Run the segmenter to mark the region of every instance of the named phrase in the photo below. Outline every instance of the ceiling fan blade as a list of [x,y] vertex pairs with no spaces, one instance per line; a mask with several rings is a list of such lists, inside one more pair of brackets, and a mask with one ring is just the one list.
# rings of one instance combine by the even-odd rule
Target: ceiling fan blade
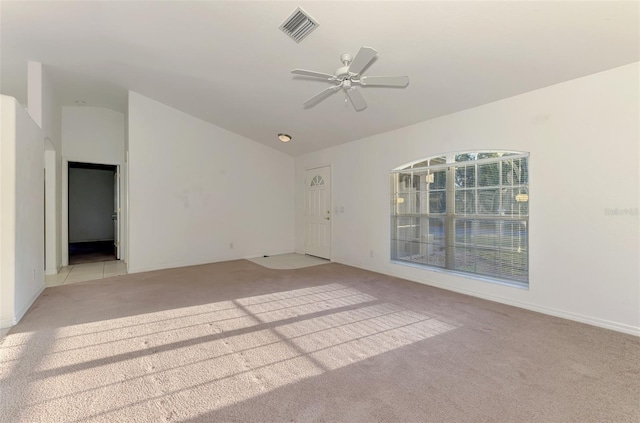
[[408,85],[409,81],[408,76],[371,76],[367,77],[360,77],[360,84],[363,86],[379,86],[400,87],[404,87]]
[[356,111],[360,111],[366,109],[367,105],[362,95],[358,89],[353,87],[345,91]]
[[309,106],[314,104],[318,102],[327,97],[341,88],[341,85],[336,85],[327,88],[322,91],[311,98],[304,102],[304,106]]
[[307,76],[320,78],[330,80],[334,80],[336,79],[334,75],[318,72],[300,69],[293,69],[292,74]]
[[375,49],[368,47],[361,47],[358,53],[350,64],[349,67],[349,73],[356,75],[362,72],[362,71],[373,59],[377,55],[377,51]]

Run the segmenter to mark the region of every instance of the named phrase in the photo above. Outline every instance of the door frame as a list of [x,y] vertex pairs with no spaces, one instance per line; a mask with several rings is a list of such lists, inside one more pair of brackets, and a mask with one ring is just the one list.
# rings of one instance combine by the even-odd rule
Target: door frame
[[120,210],[117,217],[118,225],[117,234],[113,234],[120,241],[120,246],[117,259],[121,261],[124,241],[122,219],[124,212],[125,203],[123,202],[122,163],[98,161],[63,157],[62,160],[62,202],[61,206],[62,210],[61,240],[62,254],[62,266],[69,266],[69,208],[68,210],[69,203],[68,193],[69,162],[74,162],[103,165],[116,166],[116,172],[120,175],[118,181]]
[[303,195],[304,201],[304,211],[303,209],[304,218],[303,222],[304,226],[304,242],[303,244],[305,256],[307,253],[307,208],[306,199],[307,183],[306,178],[307,172],[316,169],[325,168],[329,167],[329,172],[331,183],[329,188],[330,214],[331,218],[329,222],[329,234],[330,238],[329,249],[329,260],[333,262],[333,222],[335,214],[333,210],[333,169],[331,164],[326,164],[324,165],[319,165],[307,168],[305,168],[303,177],[304,187]]
[[57,274],[60,264],[60,257],[58,257],[57,247],[59,244],[58,236],[57,207],[56,201],[59,194],[56,187],[57,181],[57,170],[56,151],[50,138],[46,137],[44,141],[44,183],[45,187],[44,194],[45,211],[44,218],[45,227],[44,240],[44,249],[45,253],[44,270],[45,275],[52,275]]

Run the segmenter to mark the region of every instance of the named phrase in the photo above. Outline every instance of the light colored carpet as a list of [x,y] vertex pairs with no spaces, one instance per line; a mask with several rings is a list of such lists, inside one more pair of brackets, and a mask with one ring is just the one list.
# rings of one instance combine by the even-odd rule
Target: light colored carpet
[[330,263],[330,261],[328,260],[308,255],[293,253],[285,254],[249,259],[252,262],[271,269],[299,269],[301,268]]
[[47,289],[27,314],[0,344],[0,422],[306,422],[329,421],[362,422],[636,422],[640,421],[640,342],[638,338],[433,288],[334,263],[295,270],[273,270],[244,260],[123,276]]

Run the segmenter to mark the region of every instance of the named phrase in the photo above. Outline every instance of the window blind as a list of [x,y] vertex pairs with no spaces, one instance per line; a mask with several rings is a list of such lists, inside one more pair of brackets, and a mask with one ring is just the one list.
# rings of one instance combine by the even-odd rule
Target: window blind
[[520,285],[528,285],[529,157],[527,153],[491,151],[446,154],[415,161],[391,172],[391,259],[396,262],[432,267],[504,281]]

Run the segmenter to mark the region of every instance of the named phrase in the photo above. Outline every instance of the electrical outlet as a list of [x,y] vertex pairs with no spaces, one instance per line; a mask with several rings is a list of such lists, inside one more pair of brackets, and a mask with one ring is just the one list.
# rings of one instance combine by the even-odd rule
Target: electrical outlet
[[374,256],[374,251],[372,250],[370,250],[370,257],[373,258]]
[[233,242],[232,241],[229,245],[229,248],[232,249],[234,248]]
[[35,281],[35,269],[32,269],[32,280]]

